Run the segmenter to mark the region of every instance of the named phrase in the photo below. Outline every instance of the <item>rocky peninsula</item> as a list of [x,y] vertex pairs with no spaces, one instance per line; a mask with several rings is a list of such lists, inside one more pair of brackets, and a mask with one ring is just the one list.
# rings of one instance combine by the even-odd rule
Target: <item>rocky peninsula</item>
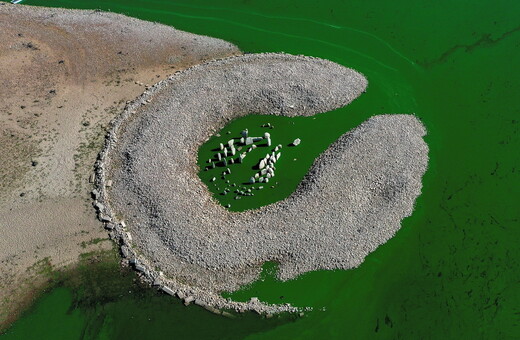
[[338,108],[348,104],[366,90],[367,81],[360,73],[329,61],[315,58],[282,54],[253,54],[216,60],[187,69],[157,84],[127,106],[123,114],[115,120],[98,159],[95,196],[99,215],[115,240],[120,243],[123,257],[139,271],[144,279],[168,293],[180,297],[187,303],[194,302],[216,312],[222,309],[268,313],[299,310],[291,305],[267,305],[255,298],[245,304],[220,297],[220,291],[233,291],[257,278],[265,261],[279,262],[278,278],[287,280],[309,271],[321,269],[345,269],[357,267],[367,255],[394,235],[403,219],[412,213],[415,200],[421,191],[421,179],[427,167],[428,149],[423,139],[427,131],[414,115],[382,115],[373,117],[342,136],[318,157],[297,190],[287,199],[253,211],[233,213],[218,204],[198,177],[197,148],[232,119],[254,113],[291,116],[303,115],[308,116]]

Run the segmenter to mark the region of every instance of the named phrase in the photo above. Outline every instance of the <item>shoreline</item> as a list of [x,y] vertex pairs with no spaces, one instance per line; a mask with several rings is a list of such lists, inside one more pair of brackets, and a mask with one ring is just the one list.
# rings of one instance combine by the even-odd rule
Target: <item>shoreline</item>
[[75,262],[65,267],[54,268],[51,263],[47,259],[37,262],[34,267],[38,269],[37,277],[32,278],[38,283],[34,283],[30,290],[23,296],[23,300],[18,302],[16,308],[12,309],[8,315],[0,321],[0,335],[6,333],[19,319],[24,317],[44,295],[57,288],[64,287],[68,289],[72,288],[72,282],[75,285],[83,281],[76,281],[76,277],[81,276],[85,266],[94,271],[98,270],[100,265],[107,265],[120,267],[119,253],[114,243],[112,248],[108,250],[102,250],[85,253]]

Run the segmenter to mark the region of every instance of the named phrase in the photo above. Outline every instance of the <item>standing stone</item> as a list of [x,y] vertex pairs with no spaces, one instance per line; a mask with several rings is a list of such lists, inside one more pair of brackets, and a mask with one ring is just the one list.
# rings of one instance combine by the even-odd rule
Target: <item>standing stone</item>
[[247,137],[245,141],[245,145],[250,145],[254,143],[252,142],[254,142],[252,137]]
[[263,158],[260,162],[259,167],[260,170],[264,168],[266,164],[265,165],[265,161]]
[[218,161],[221,161],[222,159],[222,157],[220,153],[218,153],[217,156]]
[[221,142],[219,146],[221,151],[222,150],[224,149],[224,146]]
[[242,131],[241,134],[243,138],[247,138],[248,136],[248,129],[246,129]]
[[271,138],[268,137],[267,140],[267,144],[270,148],[271,144]]
[[226,147],[224,147],[223,152],[224,153],[224,157],[227,157],[228,155],[228,151]]
[[211,167],[213,169],[215,169],[216,166],[214,162],[212,162]]
[[292,145],[294,146],[298,146],[300,144],[301,140],[298,138],[297,138],[293,141]]
[[235,145],[231,145],[231,154],[233,157],[236,153],[236,150],[234,146]]
[[271,138],[270,137],[270,134],[267,132],[264,133],[264,138],[267,139]]
[[276,156],[276,158],[278,161],[281,155],[281,152],[278,152]]
[[234,140],[232,139],[227,142],[227,143],[230,148],[233,147],[234,143]]
[[256,181],[254,177],[252,177],[249,179],[249,183],[251,184],[254,184]]
[[228,165],[227,159],[225,157],[223,160],[223,165],[226,166]]

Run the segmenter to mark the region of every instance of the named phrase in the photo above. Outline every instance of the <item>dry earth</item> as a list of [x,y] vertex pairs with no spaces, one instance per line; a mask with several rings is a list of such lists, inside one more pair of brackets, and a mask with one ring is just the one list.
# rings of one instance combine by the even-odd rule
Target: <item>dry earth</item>
[[182,32],[166,26],[102,12],[41,8],[17,5],[0,4],[0,267],[0,327],[13,319],[24,304],[30,302],[32,294],[45,284],[45,278],[38,274],[45,267],[61,268],[73,264],[81,253],[112,248],[91,204],[90,193],[92,185],[89,181],[95,159],[102,145],[108,124],[124,107],[126,102],[134,98],[144,91],[147,84],[153,84],[175,71],[211,59],[241,54],[237,47],[224,41]]

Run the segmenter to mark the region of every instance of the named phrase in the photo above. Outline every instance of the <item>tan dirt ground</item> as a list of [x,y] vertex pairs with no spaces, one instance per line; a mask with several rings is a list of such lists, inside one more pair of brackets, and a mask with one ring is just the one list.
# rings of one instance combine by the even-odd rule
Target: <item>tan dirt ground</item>
[[103,226],[96,218],[90,195],[93,186],[89,181],[96,157],[101,148],[109,122],[124,108],[126,102],[141,94],[147,85],[159,81],[176,71],[207,60],[241,54],[235,46],[220,40],[193,35],[164,26],[109,13],[40,8],[0,3],[0,329],[14,319],[20,310],[30,303],[32,294],[44,286],[49,277],[40,274],[42,266],[58,269],[74,265],[81,253],[112,248]]

